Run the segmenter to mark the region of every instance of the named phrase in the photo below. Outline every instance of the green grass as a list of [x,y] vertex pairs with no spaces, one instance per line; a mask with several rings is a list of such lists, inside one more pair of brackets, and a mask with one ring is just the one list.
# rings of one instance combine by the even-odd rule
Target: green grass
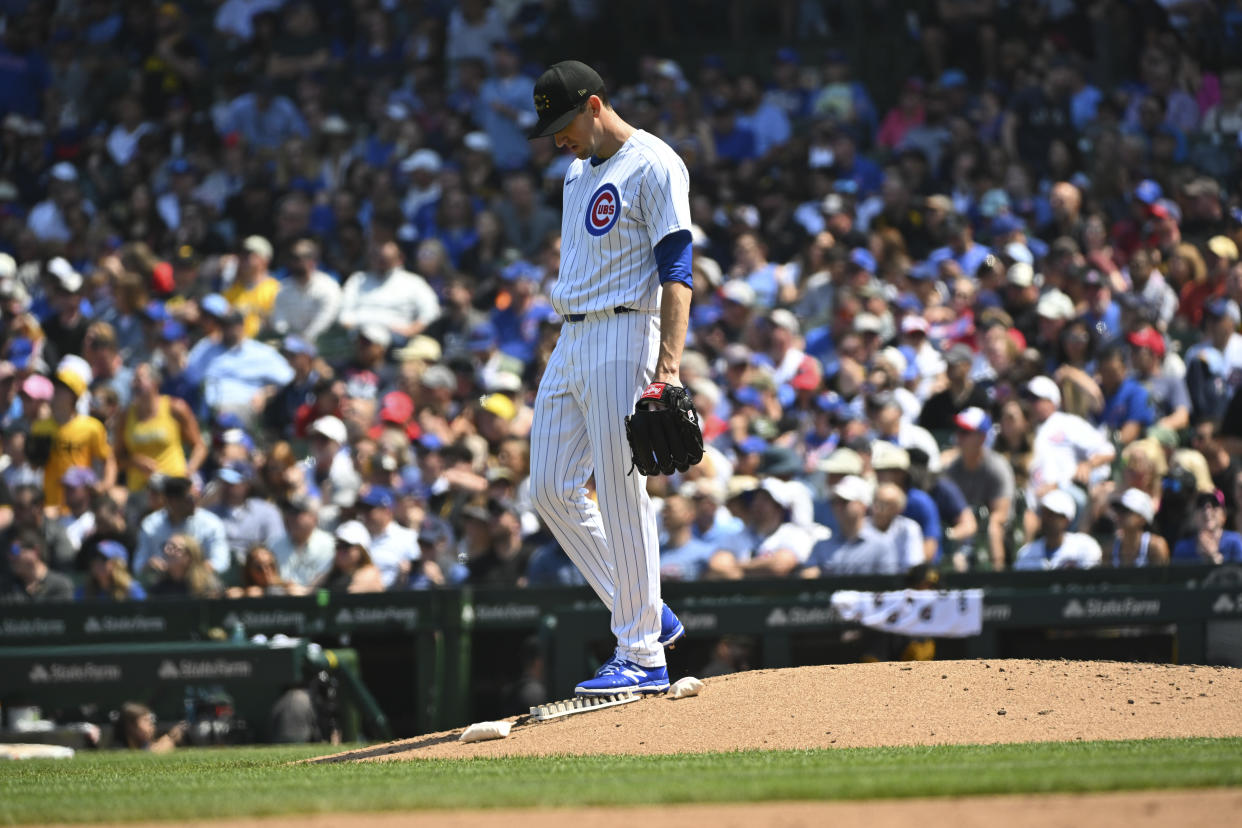
[[313,765],[289,765],[289,761],[325,753],[323,747],[204,749],[159,756],[120,753],[82,754],[71,760],[35,760],[0,764],[0,823],[121,821],[413,809],[605,805],[631,802],[637,789],[649,803],[805,800],[1232,786],[1242,785],[1242,739],[1184,739],[1174,740],[918,747],[712,754],[665,757],[565,757]]

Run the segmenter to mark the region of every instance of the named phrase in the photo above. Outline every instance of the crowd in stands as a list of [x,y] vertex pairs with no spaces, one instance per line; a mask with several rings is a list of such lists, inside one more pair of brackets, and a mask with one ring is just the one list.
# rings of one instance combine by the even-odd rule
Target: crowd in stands
[[[181,4],[131,0],[19,1],[4,5],[0,71],[0,584],[5,600],[131,599],[583,582],[531,506],[527,476],[531,404],[562,321],[546,297],[560,265],[560,192],[568,158],[548,139],[527,142],[534,79],[549,59],[584,57],[580,38],[618,13],[597,2],[229,0]],[[1242,563],[1242,138],[1242,7],[1232,2],[996,0],[845,4],[800,0],[771,4],[785,45],[760,56],[733,40],[757,4],[731,0],[716,53],[619,52],[599,65],[621,117],[672,144],[691,172],[695,297],[681,375],[702,416],[707,456],[687,473],[647,481],[660,507],[662,576],[679,580],[901,573],[919,565],[960,570]],[[843,20],[892,49],[901,77],[860,75],[869,41],[841,50]],[[663,33],[681,31],[677,4],[636,4]]]

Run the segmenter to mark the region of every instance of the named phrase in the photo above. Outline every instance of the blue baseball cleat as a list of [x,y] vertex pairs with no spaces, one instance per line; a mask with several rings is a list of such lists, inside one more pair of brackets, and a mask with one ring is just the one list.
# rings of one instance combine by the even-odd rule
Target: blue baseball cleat
[[685,628],[677,616],[667,604],[662,604],[661,630],[658,642],[669,649],[674,649],[676,644],[685,634]]
[[647,668],[616,655],[604,664],[593,678],[584,681],[575,687],[575,696],[603,696],[624,693],[652,694],[666,692],[669,688],[667,668],[663,666]]

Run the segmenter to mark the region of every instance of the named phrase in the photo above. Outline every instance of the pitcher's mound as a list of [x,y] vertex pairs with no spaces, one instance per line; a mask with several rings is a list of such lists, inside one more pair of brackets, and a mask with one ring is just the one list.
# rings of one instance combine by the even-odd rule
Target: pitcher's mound
[[459,729],[320,758],[316,762],[550,755],[657,754],[905,745],[1242,736],[1242,669],[1105,662],[997,660],[860,664],[754,671],[708,679],[701,696],[676,701],[658,695],[635,703],[539,722],[520,716],[507,739],[469,744],[458,743]]

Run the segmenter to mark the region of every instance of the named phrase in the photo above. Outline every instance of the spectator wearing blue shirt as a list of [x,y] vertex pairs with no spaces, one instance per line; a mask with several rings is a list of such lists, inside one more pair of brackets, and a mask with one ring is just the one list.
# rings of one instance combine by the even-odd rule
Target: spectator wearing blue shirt
[[294,379],[295,372],[286,359],[273,347],[244,337],[244,316],[236,310],[230,310],[221,321],[221,340],[191,354],[187,368],[188,379],[202,388],[207,406],[214,411],[233,411],[244,417],[249,417],[254,413],[256,399],[270,388],[280,388]]
[[987,247],[973,241],[973,232],[968,222],[959,214],[952,214],[945,219],[942,228],[947,244],[931,252],[928,257],[928,262],[934,266],[947,259],[953,259],[961,268],[963,273],[973,279],[980,265],[992,251]]
[[712,545],[694,536],[695,507],[689,499],[679,494],[674,494],[665,499],[662,512],[663,527],[667,538],[660,546],[660,570],[662,580],[694,581],[702,577],[715,550]]
[[739,79],[737,90],[737,102],[739,109],[737,124],[743,128],[750,129],[755,136],[756,144],[756,151],[760,157],[764,157],[773,149],[786,143],[791,137],[792,129],[788,118],[783,110],[762,97],[759,85],[754,77],[747,75]]
[[732,105],[726,104],[717,107],[712,114],[712,132],[717,158],[737,163],[758,159],[759,156],[756,137],[753,131],[739,123],[737,112]]
[[537,119],[531,105],[535,80],[520,73],[520,58],[515,44],[509,41],[498,41],[492,48],[494,74],[482,84],[474,106],[474,118],[490,138],[492,155],[497,168],[503,170],[519,169],[525,165],[530,156],[530,143],[526,133]]
[[1097,359],[1097,368],[1100,379],[1100,387],[1104,397],[1104,407],[1095,417],[1096,424],[1105,426],[1115,433],[1120,443],[1126,445],[1141,437],[1149,426],[1155,423],[1155,414],[1152,408],[1147,390],[1129,374],[1121,347],[1111,347],[1104,350]]
[[229,103],[218,126],[220,133],[239,132],[248,145],[258,149],[275,150],[282,146],[286,140],[296,137],[305,138],[309,135],[307,124],[295,104],[287,97],[276,94],[271,81],[265,78],[260,78],[251,92],[243,94]]
[[554,312],[550,304],[538,295],[540,270],[521,259],[501,271],[500,277],[508,292],[508,306],[493,311],[491,320],[496,332],[500,350],[526,364],[532,361],[539,336],[541,323],[550,317]]
[[846,132],[838,132],[832,140],[833,158],[831,172],[837,182],[835,189],[839,192],[844,192],[854,195],[859,202],[880,192],[884,179],[884,174],[879,165],[867,158],[858,154],[854,137]]
[[901,515],[914,520],[922,530],[925,555],[927,561],[939,560],[942,529],[939,510],[934,499],[928,492],[913,486],[910,471],[910,455],[907,450],[882,440],[876,440],[872,452],[872,467],[876,475],[877,483],[896,483],[907,494],[907,503]]
[[219,502],[211,509],[224,525],[227,542],[235,564],[241,566],[250,550],[256,546],[262,546],[270,550],[286,538],[286,530],[279,509],[270,501],[251,495],[251,482],[254,477],[254,469],[248,462],[235,461],[227,464],[216,473],[219,486]]
[[681,493],[693,503],[694,513],[691,530],[693,536],[714,548],[740,549],[746,546],[747,541],[742,538],[747,529],[743,521],[724,507],[724,490],[717,480],[705,477],[682,485]]
[[1196,496],[1194,524],[1196,533],[1183,538],[1174,545],[1172,553],[1172,562],[1187,564],[1209,564],[1242,563],[1242,534],[1224,529],[1226,519],[1224,495],[1220,490],[1201,492]]
[[9,20],[3,43],[0,47],[0,116],[15,113],[32,118],[40,118],[44,93],[51,82],[51,72],[45,56],[29,42],[33,31],[27,23],[34,24],[33,16],[22,20],[20,15],[14,15]]
[[1087,310],[1083,317],[1098,334],[1100,341],[1106,343],[1122,335],[1121,314],[1120,306],[1114,299],[1106,277],[1099,270],[1091,269],[1082,274],[1082,282],[1085,286],[1085,297],[1087,304]]

